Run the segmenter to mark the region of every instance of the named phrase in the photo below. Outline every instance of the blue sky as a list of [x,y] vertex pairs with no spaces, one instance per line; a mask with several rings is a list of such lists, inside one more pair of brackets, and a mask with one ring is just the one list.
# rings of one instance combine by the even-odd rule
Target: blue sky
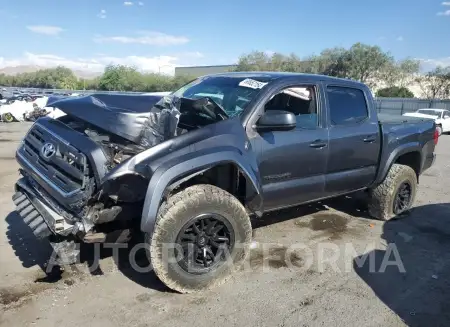
[[169,72],[177,65],[227,64],[235,62],[240,54],[255,50],[295,53],[302,56],[318,53],[326,47],[341,46],[348,47],[357,41],[379,45],[398,58],[410,57],[423,59],[428,68],[440,63],[450,65],[450,3],[437,0],[323,0],[319,1],[289,0],[268,1],[240,0],[215,1],[211,0],[144,0],[140,1],[100,0],[0,0],[0,25],[2,29],[2,45],[0,51],[0,67],[23,64],[46,66],[61,64],[77,69],[101,70],[106,63],[124,63],[138,66],[146,70]]

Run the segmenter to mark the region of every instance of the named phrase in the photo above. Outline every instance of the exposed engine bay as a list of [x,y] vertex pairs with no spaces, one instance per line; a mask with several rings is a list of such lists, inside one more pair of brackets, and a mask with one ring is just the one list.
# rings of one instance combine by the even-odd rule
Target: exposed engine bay
[[[79,110],[76,114],[69,109],[64,108],[66,104],[70,109],[73,102],[77,102],[81,99],[65,99],[51,103],[57,106],[68,114],[57,119],[71,128],[85,135],[102,147],[109,160],[108,168],[110,169],[141,152],[164,141],[202,127],[228,118],[227,113],[213,100],[207,97],[197,99],[177,98],[173,96],[167,96],[160,99],[147,113],[143,113],[110,107],[105,103],[100,104],[100,100],[93,96],[89,96],[96,107],[97,112],[95,116],[90,115],[83,117],[83,110]],[[115,117],[119,124],[105,124],[105,122],[112,121]],[[119,132],[117,125],[122,126],[128,124]],[[98,112],[99,107],[107,110]]]

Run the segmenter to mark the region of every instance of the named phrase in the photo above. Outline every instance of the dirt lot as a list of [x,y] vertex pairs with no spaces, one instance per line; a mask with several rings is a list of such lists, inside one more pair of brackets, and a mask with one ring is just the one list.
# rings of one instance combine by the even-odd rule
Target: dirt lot
[[[116,261],[106,254],[97,269],[90,274],[87,263],[80,264],[72,271],[66,270],[60,278],[45,279],[40,267],[50,254],[48,245],[35,240],[15,213],[11,198],[14,182],[18,175],[13,153],[29,124],[0,125],[0,215],[5,218],[0,221],[0,326],[198,326],[226,325],[231,326],[315,326],[322,325],[363,326],[409,326],[450,326],[450,283],[447,278],[450,274],[450,184],[450,136],[442,136],[437,149],[438,159],[435,165],[422,176],[415,210],[405,219],[384,223],[368,219],[359,199],[346,197],[319,204],[300,207],[268,215],[264,220],[254,222],[256,243],[246,269],[237,273],[223,286],[201,294],[180,295],[167,290],[151,272],[138,273],[127,264],[127,253],[121,253],[121,260]],[[294,243],[306,246],[301,257],[293,257],[294,268],[281,258]],[[263,264],[262,243],[279,244],[277,249],[270,252],[273,258]],[[371,259],[376,272],[369,271]],[[386,266],[388,259],[397,264]],[[324,258],[329,260],[329,264],[322,264]]]

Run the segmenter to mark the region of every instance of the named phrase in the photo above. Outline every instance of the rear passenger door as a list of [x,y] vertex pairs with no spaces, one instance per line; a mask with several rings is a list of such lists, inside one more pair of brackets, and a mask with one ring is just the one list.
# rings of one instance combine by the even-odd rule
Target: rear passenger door
[[381,143],[377,116],[371,116],[373,103],[369,102],[363,90],[357,88],[342,86],[326,85],[327,98],[329,133],[329,156],[327,164],[325,193],[329,196],[337,195],[362,188],[369,185],[375,179]]

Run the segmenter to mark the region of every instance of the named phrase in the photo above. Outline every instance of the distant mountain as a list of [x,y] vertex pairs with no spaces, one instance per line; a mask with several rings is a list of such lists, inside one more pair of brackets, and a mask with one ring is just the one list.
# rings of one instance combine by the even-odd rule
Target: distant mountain
[[102,72],[89,71],[85,70],[72,70],[77,77],[79,78],[88,79],[92,79],[96,77],[98,77],[102,75]]
[[44,68],[39,66],[33,65],[22,65],[20,66],[15,66],[5,67],[0,69],[0,74],[11,75],[15,75],[23,73],[35,72],[36,71]]
[[[50,67],[45,67],[34,65],[21,65],[19,66],[12,66],[8,67],[0,68],[0,74],[11,75],[13,76],[18,74],[35,72],[42,69],[46,69]],[[82,70],[72,70],[74,73],[78,78],[91,79],[99,76],[103,73],[90,71]]]

